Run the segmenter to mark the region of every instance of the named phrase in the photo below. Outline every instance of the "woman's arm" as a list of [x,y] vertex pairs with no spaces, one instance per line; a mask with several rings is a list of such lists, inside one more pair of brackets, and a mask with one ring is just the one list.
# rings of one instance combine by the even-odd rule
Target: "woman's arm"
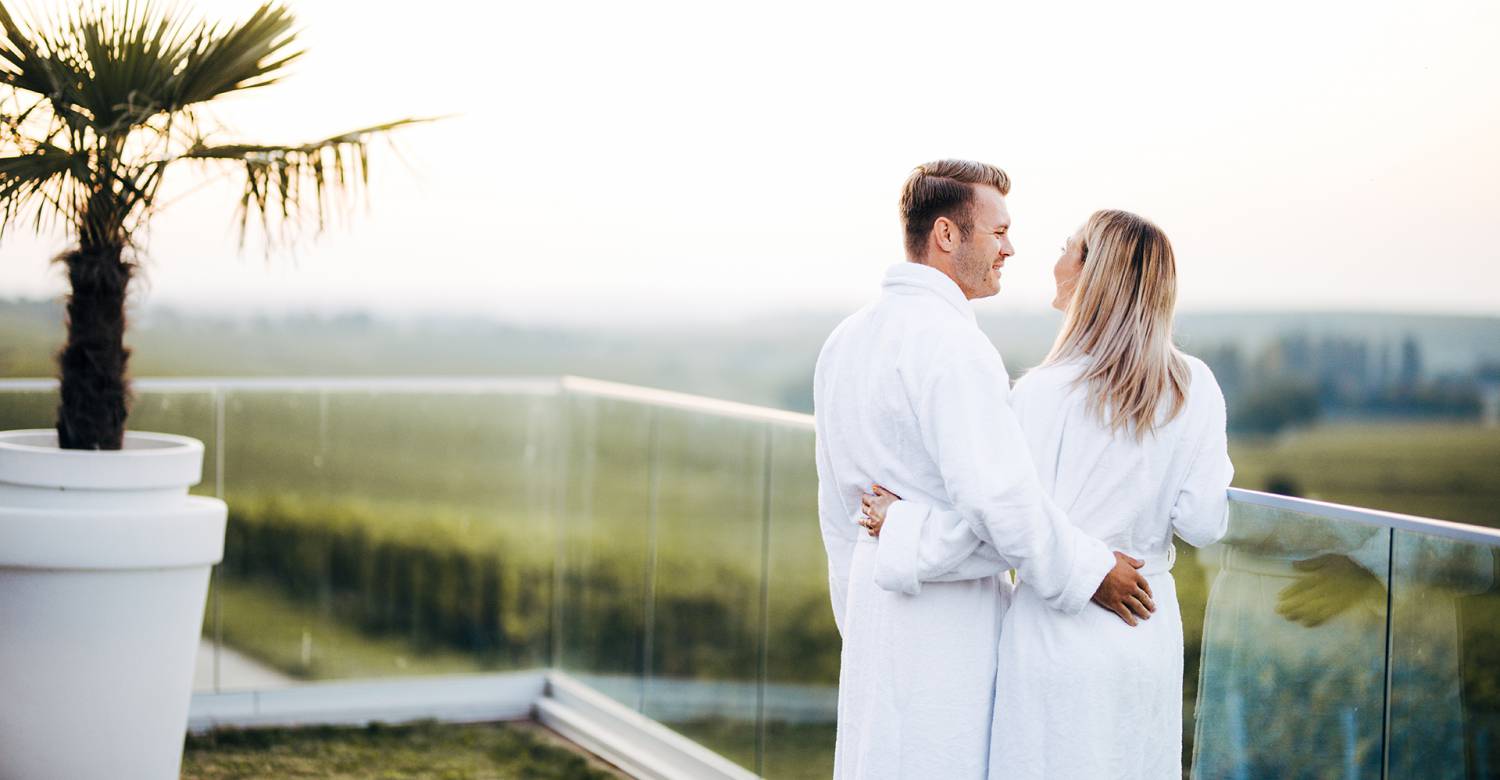
[[1205,368],[1193,380],[1189,391],[1193,396],[1189,401],[1205,417],[1192,443],[1195,447],[1193,458],[1170,513],[1172,527],[1176,534],[1193,546],[1200,547],[1219,541],[1226,534],[1228,519],[1228,488],[1235,472],[1227,450],[1226,411],[1222,392],[1211,373]]

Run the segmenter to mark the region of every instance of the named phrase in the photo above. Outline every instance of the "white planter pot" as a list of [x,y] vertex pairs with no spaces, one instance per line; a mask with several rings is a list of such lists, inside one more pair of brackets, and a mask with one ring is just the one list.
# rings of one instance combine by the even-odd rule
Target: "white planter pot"
[[211,566],[222,560],[227,508],[222,501],[186,493],[201,477],[203,446],[199,441],[181,436],[128,432],[122,451],[60,450],[53,430],[0,431],[0,779],[73,778],[178,778]]

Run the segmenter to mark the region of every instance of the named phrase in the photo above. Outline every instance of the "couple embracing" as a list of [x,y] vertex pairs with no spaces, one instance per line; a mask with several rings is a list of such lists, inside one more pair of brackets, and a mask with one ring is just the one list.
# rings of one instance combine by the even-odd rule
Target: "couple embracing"
[[947,160],[918,166],[905,183],[899,204],[908,260],[887,270],[880,297],[839,324],[819,355],[814,382],[820,521],[828,558],[832,606],[842,639],[835,777],[964,780],[968,778],[1180,778],[1183,635],[1171,570],[1174,534],[1195,547],[1213,543],[1227,530],[1227,487],[1233,472],[1226,450],[1224,397],[1207,366],[1172,345],[1176,263],[1167,237],[1149,221],[1122,211],[1097,211],[1065,244],[1054,271],[1063,326],[1046,361],[1012,387],[1000,354],[979,328],[969,301],[997,294],[1002,266],[1011,255],[1008,174],[982,162]]

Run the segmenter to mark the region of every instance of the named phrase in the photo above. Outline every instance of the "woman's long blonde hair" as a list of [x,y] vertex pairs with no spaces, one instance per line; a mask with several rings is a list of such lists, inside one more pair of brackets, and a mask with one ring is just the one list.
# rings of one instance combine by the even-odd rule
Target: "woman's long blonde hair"
[[1171,403],[1163,422],[1174,418],[1184,406],[1191,369],[1171,340],[1176,293],[1175,257],[1168,238],[1156,225],[1137,215],[1117,210],[1095,211],[1083,229],[1083,268],[1065,312],[1064,323],[1044,365],[1081,357],[1088,363],[1079,380],[1089,386],[1089,406],[1113,432],[1129,429],[1139,441],[1148,431],[1155,432],[1160,404]]

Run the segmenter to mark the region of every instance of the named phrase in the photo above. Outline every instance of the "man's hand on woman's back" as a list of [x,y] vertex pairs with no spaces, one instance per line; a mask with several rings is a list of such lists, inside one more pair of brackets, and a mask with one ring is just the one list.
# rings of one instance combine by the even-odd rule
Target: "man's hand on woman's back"
[[1122,620],[1132,626],[1138,625],[1138,620],[1148,619],[1155,607],[1149,584],[1144,576],[1137,571],[1145,562],[1115,550],[1116,565],[1105,577],[1092,597],[1094,602],[1118,615]]

